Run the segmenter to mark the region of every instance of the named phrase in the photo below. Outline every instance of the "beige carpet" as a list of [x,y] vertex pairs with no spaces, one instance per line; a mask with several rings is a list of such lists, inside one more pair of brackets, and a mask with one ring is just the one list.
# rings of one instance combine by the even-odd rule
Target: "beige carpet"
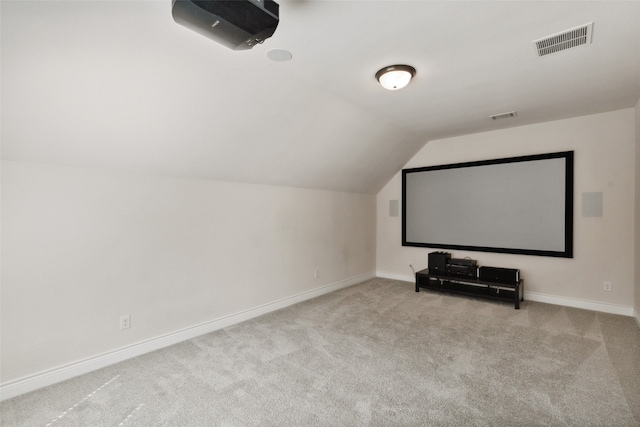
[[426,292],[414,293],[413,284],[376,278],[364,283],[62,383],[1,403],[2,426],[537,426],[640,426],[640,329],[632,318],[524,301],[521,310],[514,310],[513,305]]

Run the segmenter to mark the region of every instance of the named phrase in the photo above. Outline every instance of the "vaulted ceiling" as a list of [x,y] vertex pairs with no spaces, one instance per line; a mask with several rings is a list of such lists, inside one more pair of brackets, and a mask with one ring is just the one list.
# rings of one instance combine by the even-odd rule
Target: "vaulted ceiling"
[[[640,97],[640,2],[636,1],[280,1],[280,23],[273,37],[249,51],[233,51],[173,22],[170,1],[1,1],[2,160],[38,162],[176,176],[368,193],[377,192],[428,140],[633,107]],[[593,21],[593,43],[543,57],[537,55],[532,41]],[[386,92],[373,77],[379,68],[398,63],[414,65],[418,73],[407,89]],[[270,49],[285,49],[292,53],[292,61],[276,62],[267,58]],[[516,118],[491,121],[490,115],[516,110]]]

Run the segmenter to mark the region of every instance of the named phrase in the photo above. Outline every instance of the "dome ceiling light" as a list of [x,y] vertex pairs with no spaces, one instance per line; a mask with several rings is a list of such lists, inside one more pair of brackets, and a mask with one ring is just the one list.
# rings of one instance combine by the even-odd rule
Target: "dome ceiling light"
[[416,74],[415,68],[408,65],[392,65],[380,69],[375,75],[376,78],[383,87],[388,90],[396,90],[401,89],[407,85]]

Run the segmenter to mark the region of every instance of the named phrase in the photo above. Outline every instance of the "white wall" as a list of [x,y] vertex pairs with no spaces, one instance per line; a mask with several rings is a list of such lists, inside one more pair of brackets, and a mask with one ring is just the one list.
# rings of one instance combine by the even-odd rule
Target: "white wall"
[[[5,383],[177,331],[317,289],[375,274],[375,196],[246,184],[167,178],[107,171],[2,162],[2,221],[1,380]],[[119,330],[119,316],[131,314],[131,329]],[[316,268],[321,277],[314,278]]]
[[[482,265],[520,269],[529,298],[595,308],[630,314],[633,308],[634,270],[634,172],[635,168],[634,109],[627,109],[613,112],[427,142],[422,150],[407,163],[406,168],[561,151],[574,150],[574,258],[570,259],[460,251],[450,251],[454,257],[471,256]],[[412,279],[409,261],[418,270],[427,267],[427,254],[434,249],[401,247],[401,217],[390,217],[388,213],[389,200],[401,200],[401,173],[398,173],[377,195],[377,272],[379,276]],[[603,218],[586,218],[581,216],[581,196],[583,192],[603,192]],[[603,292],[603,281],[612,281],[613,292]]]
[[640,98],[635,106],[635,143],[636,147],[635,152],[635,282],[634,295],[635,317],[640,327]]

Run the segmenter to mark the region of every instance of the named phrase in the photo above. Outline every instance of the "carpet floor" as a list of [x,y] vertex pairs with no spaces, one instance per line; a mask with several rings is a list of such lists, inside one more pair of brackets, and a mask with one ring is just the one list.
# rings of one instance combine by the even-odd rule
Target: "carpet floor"
[[0,403],[1,425],[6,426],[493,426],[640,426],[640,329],[633,318],[526,301],[518,311],[509,304],[451,296],[423,291],[416,293],[410,283],[377,278],[338,291]]

